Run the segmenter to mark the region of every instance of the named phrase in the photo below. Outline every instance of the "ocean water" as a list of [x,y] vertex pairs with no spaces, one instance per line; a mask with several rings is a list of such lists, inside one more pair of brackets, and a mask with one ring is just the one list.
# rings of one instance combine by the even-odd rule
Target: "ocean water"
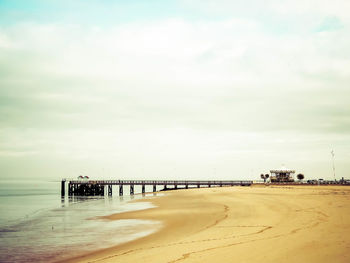
[[[115,196],[111,197],[87,197],[60,198],[60,182],[27,181],[1,181],[0,186],[0,262],[53,262],[122,243],[150,234],[160,228],[160,222],[141,220],[119,220],[113,221],[100,219],[96,217],[129,211],[145,209],[153,207],[148,198],[154,198],[154,194],[117,197],[117,189],[113,189]],[[146,202],[130,203],[129,200],[144,198]]]

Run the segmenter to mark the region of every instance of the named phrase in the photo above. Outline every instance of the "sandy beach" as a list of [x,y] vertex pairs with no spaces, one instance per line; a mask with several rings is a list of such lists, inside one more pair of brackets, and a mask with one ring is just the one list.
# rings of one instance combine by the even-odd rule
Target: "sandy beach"
[[254,186],[250,187],[232,187],[180,190],[168,192],[163,196],[151,200],[157,207],[141,211],[129,212],[107,216],[104,220],[133,219],[150,219],[162,222],[163,226],[159,231],[146,237],[134,241],[65,261],[66,262],[189,262],[350,262],[350,187],[342,186]]

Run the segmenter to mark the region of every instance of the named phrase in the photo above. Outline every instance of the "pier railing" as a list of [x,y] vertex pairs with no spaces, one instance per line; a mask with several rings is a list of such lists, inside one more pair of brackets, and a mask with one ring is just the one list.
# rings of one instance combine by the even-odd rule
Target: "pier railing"
[[75,184],[90,184],[113,185],[167,185],[187,185],[185,184],[192,185],[232,185],[251,184],[252,182],[253,181],[241,180],[226,180],[214,181],[210,180],[206,181],[200,180],[71,180],[70,183]]

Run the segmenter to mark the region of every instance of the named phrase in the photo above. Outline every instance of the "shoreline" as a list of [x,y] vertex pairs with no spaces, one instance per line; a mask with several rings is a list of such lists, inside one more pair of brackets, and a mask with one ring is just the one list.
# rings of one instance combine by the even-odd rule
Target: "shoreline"
[[[350,188],[343,186],[269,186],[261,185],[248,187],[237,187],[207,188],[170,191],[163,196],[148,200],[157,207],[139,211],[133,211],[101,217],[106,220],[139,219],[160,221],[163,225],[158,231],[147,236],[122,244],[66,260],[60,262],[132,262],[138,260],[145,262],[176,262],[180,261],[197,262],[211,262],[218,260],[229,263],[233,259],[238,262],[282,262],[327,262],[331,261],[342,262],[350,262]],[[141,199],[134,202],[140,202],[145,201]],[[323,240],[326,235],[328,240]]]

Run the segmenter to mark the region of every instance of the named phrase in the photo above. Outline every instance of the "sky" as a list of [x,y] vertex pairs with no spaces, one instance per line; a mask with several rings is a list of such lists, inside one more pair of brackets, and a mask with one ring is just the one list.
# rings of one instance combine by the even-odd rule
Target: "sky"
[[254,0],[237,1],[231,0],[127,1],[67,0],[0,0],[0,179],[40,179],[57,180],[87,175],[94,179],[259,179],[261,173],[285,166],[305,175],[306,179],[320,178],[333,179],[331,150],[335,153],[336,178],[350,178],[350,29],[350,2],[346,0],[321,1],[275,0],[260,1]]

